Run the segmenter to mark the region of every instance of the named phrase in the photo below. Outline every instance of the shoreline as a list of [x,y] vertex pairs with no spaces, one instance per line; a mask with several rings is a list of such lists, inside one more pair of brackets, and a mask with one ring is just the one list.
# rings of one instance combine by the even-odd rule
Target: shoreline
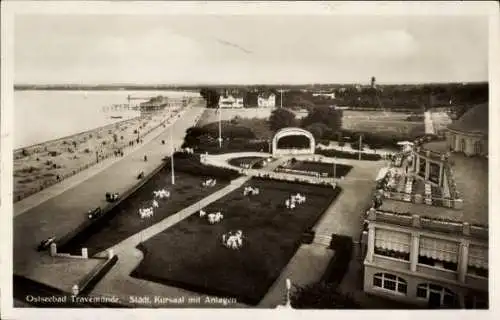
[[14,203],[43,190],[93,166],[111,157],[123,157],[133,146],[142,144],[144,138],[157,129],[178,116],[183,109],[182,104],[178,104],[174,107],[164,109],[150,113],[144,113],[139,116],[60,138],[14,150],[14,179],[13,197]]
[[86,130],[69,135],[58,138],[53,139],[23,147],[20,147],[13,150],[14,155],[18,152],[22,152],[23,149],[26,149],[28,151],[33,149],[37,147],[42,147],[49,144],[54,143],[60,142],[64,140],[78,137],[80,135],[89,134],[101,130],[105,130],[117,125],[122,125],[133,120],[136,120],[144,116],[140,115],[132,118],[126,119],[109,124],[104,125],[96,127],[93,129]]

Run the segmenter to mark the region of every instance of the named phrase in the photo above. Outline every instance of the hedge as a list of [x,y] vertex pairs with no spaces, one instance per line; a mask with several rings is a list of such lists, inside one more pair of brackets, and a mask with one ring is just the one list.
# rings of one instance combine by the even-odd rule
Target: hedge
[[[351,159],[359,159],[359,154],[358,152],[354,152],[342,151],[331,149],[327,150],[321,149],[316,149],[316,154],[325,155],[323,156]],[[361,160],[378,161],[382,159],[382,157],[380,154],[362,153],[361,154]]]
[[[236,170],[226,168],[222,168],[203,164],[200,161],[200,154],[191,154],[179,152],[174,153],[174,163],[176,171],[181,172],[192,174],[200,176],[206,176],[223,179],[232,180],[237,178],[242,175]],[[170,163],[170,157],[165,160],[167,167]]]
[[322,277],[321,281],[338,285],[344,277],[347,271],[352,257],[353,245],[353,241],[351,237],[342,235],[337,235],[332,235],[332,239],[330,247],[335,253],[333,257],[330,261],[325,272]]

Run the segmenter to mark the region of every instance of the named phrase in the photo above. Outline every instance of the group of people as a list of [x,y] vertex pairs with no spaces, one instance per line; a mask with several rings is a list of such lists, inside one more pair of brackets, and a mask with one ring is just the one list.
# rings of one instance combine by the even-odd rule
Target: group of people
[[164,189],[160,189],[160,190],[153,191],[154,198],[152,201],[151,207],[144,208],[140,208],[139,210],[139,214],[141,218],[142,219],[152,217],[154,213],[154,209],[159,207],[159,202],[155,199],[157,198],[162,199],[171,197],[170,196],[170,192]]
[[141,218],[142,219],[152,217],[154,212],[153,209],[153,207],[150,207],[146,208],[140,208],[139,210],[139,214]]
[[202,186],[205,187],[214,187],[216,184],[216,179],[208,179],[203,182],[202,181]]
[[243,234],[241,230],[237,230],[236,232],[229,232],[225,234],[223,234],[222,238],[222,242],[225,247],[231,249],[236,250],[240,249],[243,245]]
[[259,189],[255,187],[248,186],[244,188],[243,194],[244,196],[251,195],[258,195],[259,193]]
[[206,216],[209,223],[212,224],[219,223],[223,218],[224,217],[220,211],[219,212],[211,213],[207,214],[204,210],[200,210],[199,213],[200,217],[202,218]]
[[153,193],[155,198],[161,198],[159,199],[168,198],[170,197],[170,192],[164,189],[159,189],[161,190],[153,191]]
[[305,203],[306,199],[306,196],[299,193],[298,193],[294,195],[293,195],[288,199],[285,200],[285,205],[287,209],[295,209],[295,208],[297,205]]
[[118,149],[120,150],[114,150],[114,156],[116,157],[120,157],[118,156],[123,157],[124,155],[124,153],[122,149]]

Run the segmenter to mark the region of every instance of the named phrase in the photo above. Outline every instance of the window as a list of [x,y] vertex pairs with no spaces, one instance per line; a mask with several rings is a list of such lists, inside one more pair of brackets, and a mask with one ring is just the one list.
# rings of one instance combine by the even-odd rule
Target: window
[[488,295],[484,293],[478,292],[469,292],[465,297],[465,308],[468,309],[488,309],[489,307],[489,302]]
[[467,273],[483,277],[488,277],[488,247],[484,246],[475,245],[471,244],[468,251],[468,262]]
[[418,172],[418,175],[425,177],[426,167],[426,160],[424,158],[420,157]]
[[480,141],[476,141],[474,144],[474,153],[478,155],[480,155],[482,152],[482,145]]
[[457,270],[458,262],[458,253],[459,249],[457,242],[434,238],[425,237],[421,237],[419,244],[419,254],[418,263],[428,265],[433,267],[455,271]]
[[433,300],[432,303],[438,302],[437,304],[442,307],[458,307],[458,299],[457,295],[450,290],[439,285],[426,283],[424,284],[419,284],[417,287],[417,297],[422,299]]
[[377,228],[375,231],[375,248],[374,253],[378,255],[386,256],[407,261],[409,261],[410,251],[411,237],[409,233],[405,233],[391,230]]
[[378,273],[374,275],[373,282],[374,287],[377,287],[396,292],[403,294],[407,294],[407,284],[406,280],[391,274],[385,273]]
[[439,183],[440,166],[439,164],[432,162],[430,162],[429,171],[429,180],[435,183]]

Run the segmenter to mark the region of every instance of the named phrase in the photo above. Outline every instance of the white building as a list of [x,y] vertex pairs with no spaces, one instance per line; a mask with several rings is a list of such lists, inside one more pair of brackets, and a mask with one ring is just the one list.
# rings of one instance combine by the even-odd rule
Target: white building
[[270,107],[272,108],[276,106],[276,95],[273,93],[262,93],[258,95],[258,107]]
[[324,97],[330,99],[335,99],[335,93],[313,93],[312,95],[315,97]]
[[244,100],[243,96],[238,95],[224,94],[220,96],[219,101],[219,108],[243,108],[244,106]]

